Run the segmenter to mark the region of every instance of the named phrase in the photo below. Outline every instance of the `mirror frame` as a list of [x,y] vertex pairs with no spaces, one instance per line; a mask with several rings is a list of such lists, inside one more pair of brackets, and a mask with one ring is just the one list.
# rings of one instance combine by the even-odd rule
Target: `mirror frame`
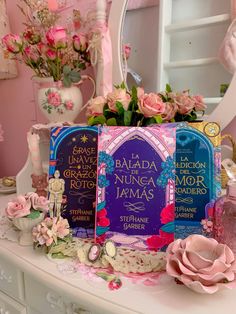
[[[113,66],[112,72],[113,78],[113,84],[119,85],[123,81],[125,80],[122,67],[122,38],[124,23],[125,16],[128,3],[129,0],[113,0],[111,6],[108,22],[111,38],[112,44]],[[236,71],[226,92],[226,93],[220,102],[210,115],[204,117],[209,121],[217,121],[221,123],[222,130],[234,119],[236,115],[236,111],[234,101],[236,98]],[[160,0],[160,3],[164,1],[167,0]]]
[[122,81],[126,80],[125,79],[123,72],[122,65],[122,38],[124,23],[125,15],[128,3],[128,0],[113,0],[111,4],[110,12],[108,22],[112,44],[112,55],[113,61],[112,78],[113,84],[120,85]]

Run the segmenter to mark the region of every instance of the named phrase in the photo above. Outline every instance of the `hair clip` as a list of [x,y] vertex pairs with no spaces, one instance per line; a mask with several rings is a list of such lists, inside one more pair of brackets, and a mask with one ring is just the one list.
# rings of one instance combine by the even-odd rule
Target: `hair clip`
[[91,245],[88,251],[87,257],[90,262],[95,263],[102,255],[106,255],[114,259],[117,253],[117,248],[115,244],[112,240],[107,240],[102,247],[99,243],[97,243]]

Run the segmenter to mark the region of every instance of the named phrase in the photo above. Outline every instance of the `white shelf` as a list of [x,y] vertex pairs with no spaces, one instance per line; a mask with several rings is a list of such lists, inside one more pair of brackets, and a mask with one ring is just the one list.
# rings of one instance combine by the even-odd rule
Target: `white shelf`
[[168,62],[164,64],[164,68],[167,69],[179,68],[192,67],[203,66],[218,63],[218,58],[216,57],[210,57],[210,58],[192,59],[189,60],[175,61]]
[[210,105],[215,105],[213,104],[217,105],[222,99],[222,97],[207,97],[209,98],[204,98],[204,100],[205,104]]
[[185,21],[184,22],[167,25],[164,30],[168,33],[178,32],[196,29],[203,27],[207,27],[208,26],[226,22],[230,21],[230,14],[223,14],[219,15],[203,18],[193,20]]

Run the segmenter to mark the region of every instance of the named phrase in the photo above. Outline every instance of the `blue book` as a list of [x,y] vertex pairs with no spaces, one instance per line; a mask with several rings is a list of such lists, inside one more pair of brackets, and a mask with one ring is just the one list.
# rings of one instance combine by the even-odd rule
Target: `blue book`
[[176,137],[176,174],[175,215],[175,238],[184,238],[191,234],[202,234],[211,237],[213,229],[213,211],[215,200],[220,196],[221,190],[221,166],[220,133],[220,128],[218,124],[214,122],[200,122],[198,123],[180,123],[177,128]]
[[[56,127],[51,129],[50,152],[49,175],[49,197],[51,204],[55,203],[54,210],[54,217],[57,212],[57,204],[61,203],[61,217],[67,218],[73,232],[73,236],[84,238],[94,238],[95,218],[96,181],[97,159],[97,145],[98,131],[97,127],[79,126],[66,126],[64,127]],[[57,185],[60,189],[64,184],[62,196],[56,193]]]

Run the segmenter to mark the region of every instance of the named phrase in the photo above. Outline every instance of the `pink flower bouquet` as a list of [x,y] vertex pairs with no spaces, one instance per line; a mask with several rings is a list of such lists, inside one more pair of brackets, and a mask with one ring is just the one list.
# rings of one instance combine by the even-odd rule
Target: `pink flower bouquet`
[[80,71],[86,68],[90,63],[89,53],[87,52],[88,44],[87,36],[81,32],[73,32],[67,29],[63,26],[58,25],[58,21],[60,17],[58,13],[49,10],[47,1],[23,0],[25,7],[18,6],[26,19],[26,28],[22,34],[7,34],[2,38],[2,42],[5,49],[5,55],[24,63],[31,68],[38,77],[53,77],[54,81],[59,81],[63,80],[64,86],[69,86],[73,83],[80,82]]
[[166,86],[166,91],[158,93],[145,93],[142,88],[133,87],[131,92],[128,91],[123,84],[121,86],[117,86],[114,91],[110,93],[105,97],[97,97],[91,100],[87,109],[88,123],[89,125],[104,124],[111,126],[146,126],[157,123],[169,122],[194,121],[197,119],[197,112],[201,112],[204,113],[206,106],[203,101],[203,97],[199,95],[193,96],[189,94],[189,91],[185,91],[180,93],[174,93],[169,85]]
[[236,286],[236,261],[233,253],[227,245],[219,244],[216,240],[199,235],[192,235],[183,240],[179,239],[169,245],[167,249],[167,263],[166,270],[168,274],[188,287],[196,292],[212,294],[219,290],[222,287],[232,288]]
[[5,210],[6,216],[11,219],[18,218],[22,218],[24,217],[34,219],[40,218],[39,217],[42,212],[44,213],[48,212],[49,209],[48,204],[49,204],[48,200],[44,197],[37,194],[33,192],[31,192],[24,195],[20,195],[16,197],[16,198],[9,202]]
[[51,218],[48,217],[32,229],[33,240],[35,247],[46,247],[49,252],[51,247],[58,244],[62,241],[67,241],[71,239],[69,224],[67,220],[60,217],[59,218],[55,217]]

